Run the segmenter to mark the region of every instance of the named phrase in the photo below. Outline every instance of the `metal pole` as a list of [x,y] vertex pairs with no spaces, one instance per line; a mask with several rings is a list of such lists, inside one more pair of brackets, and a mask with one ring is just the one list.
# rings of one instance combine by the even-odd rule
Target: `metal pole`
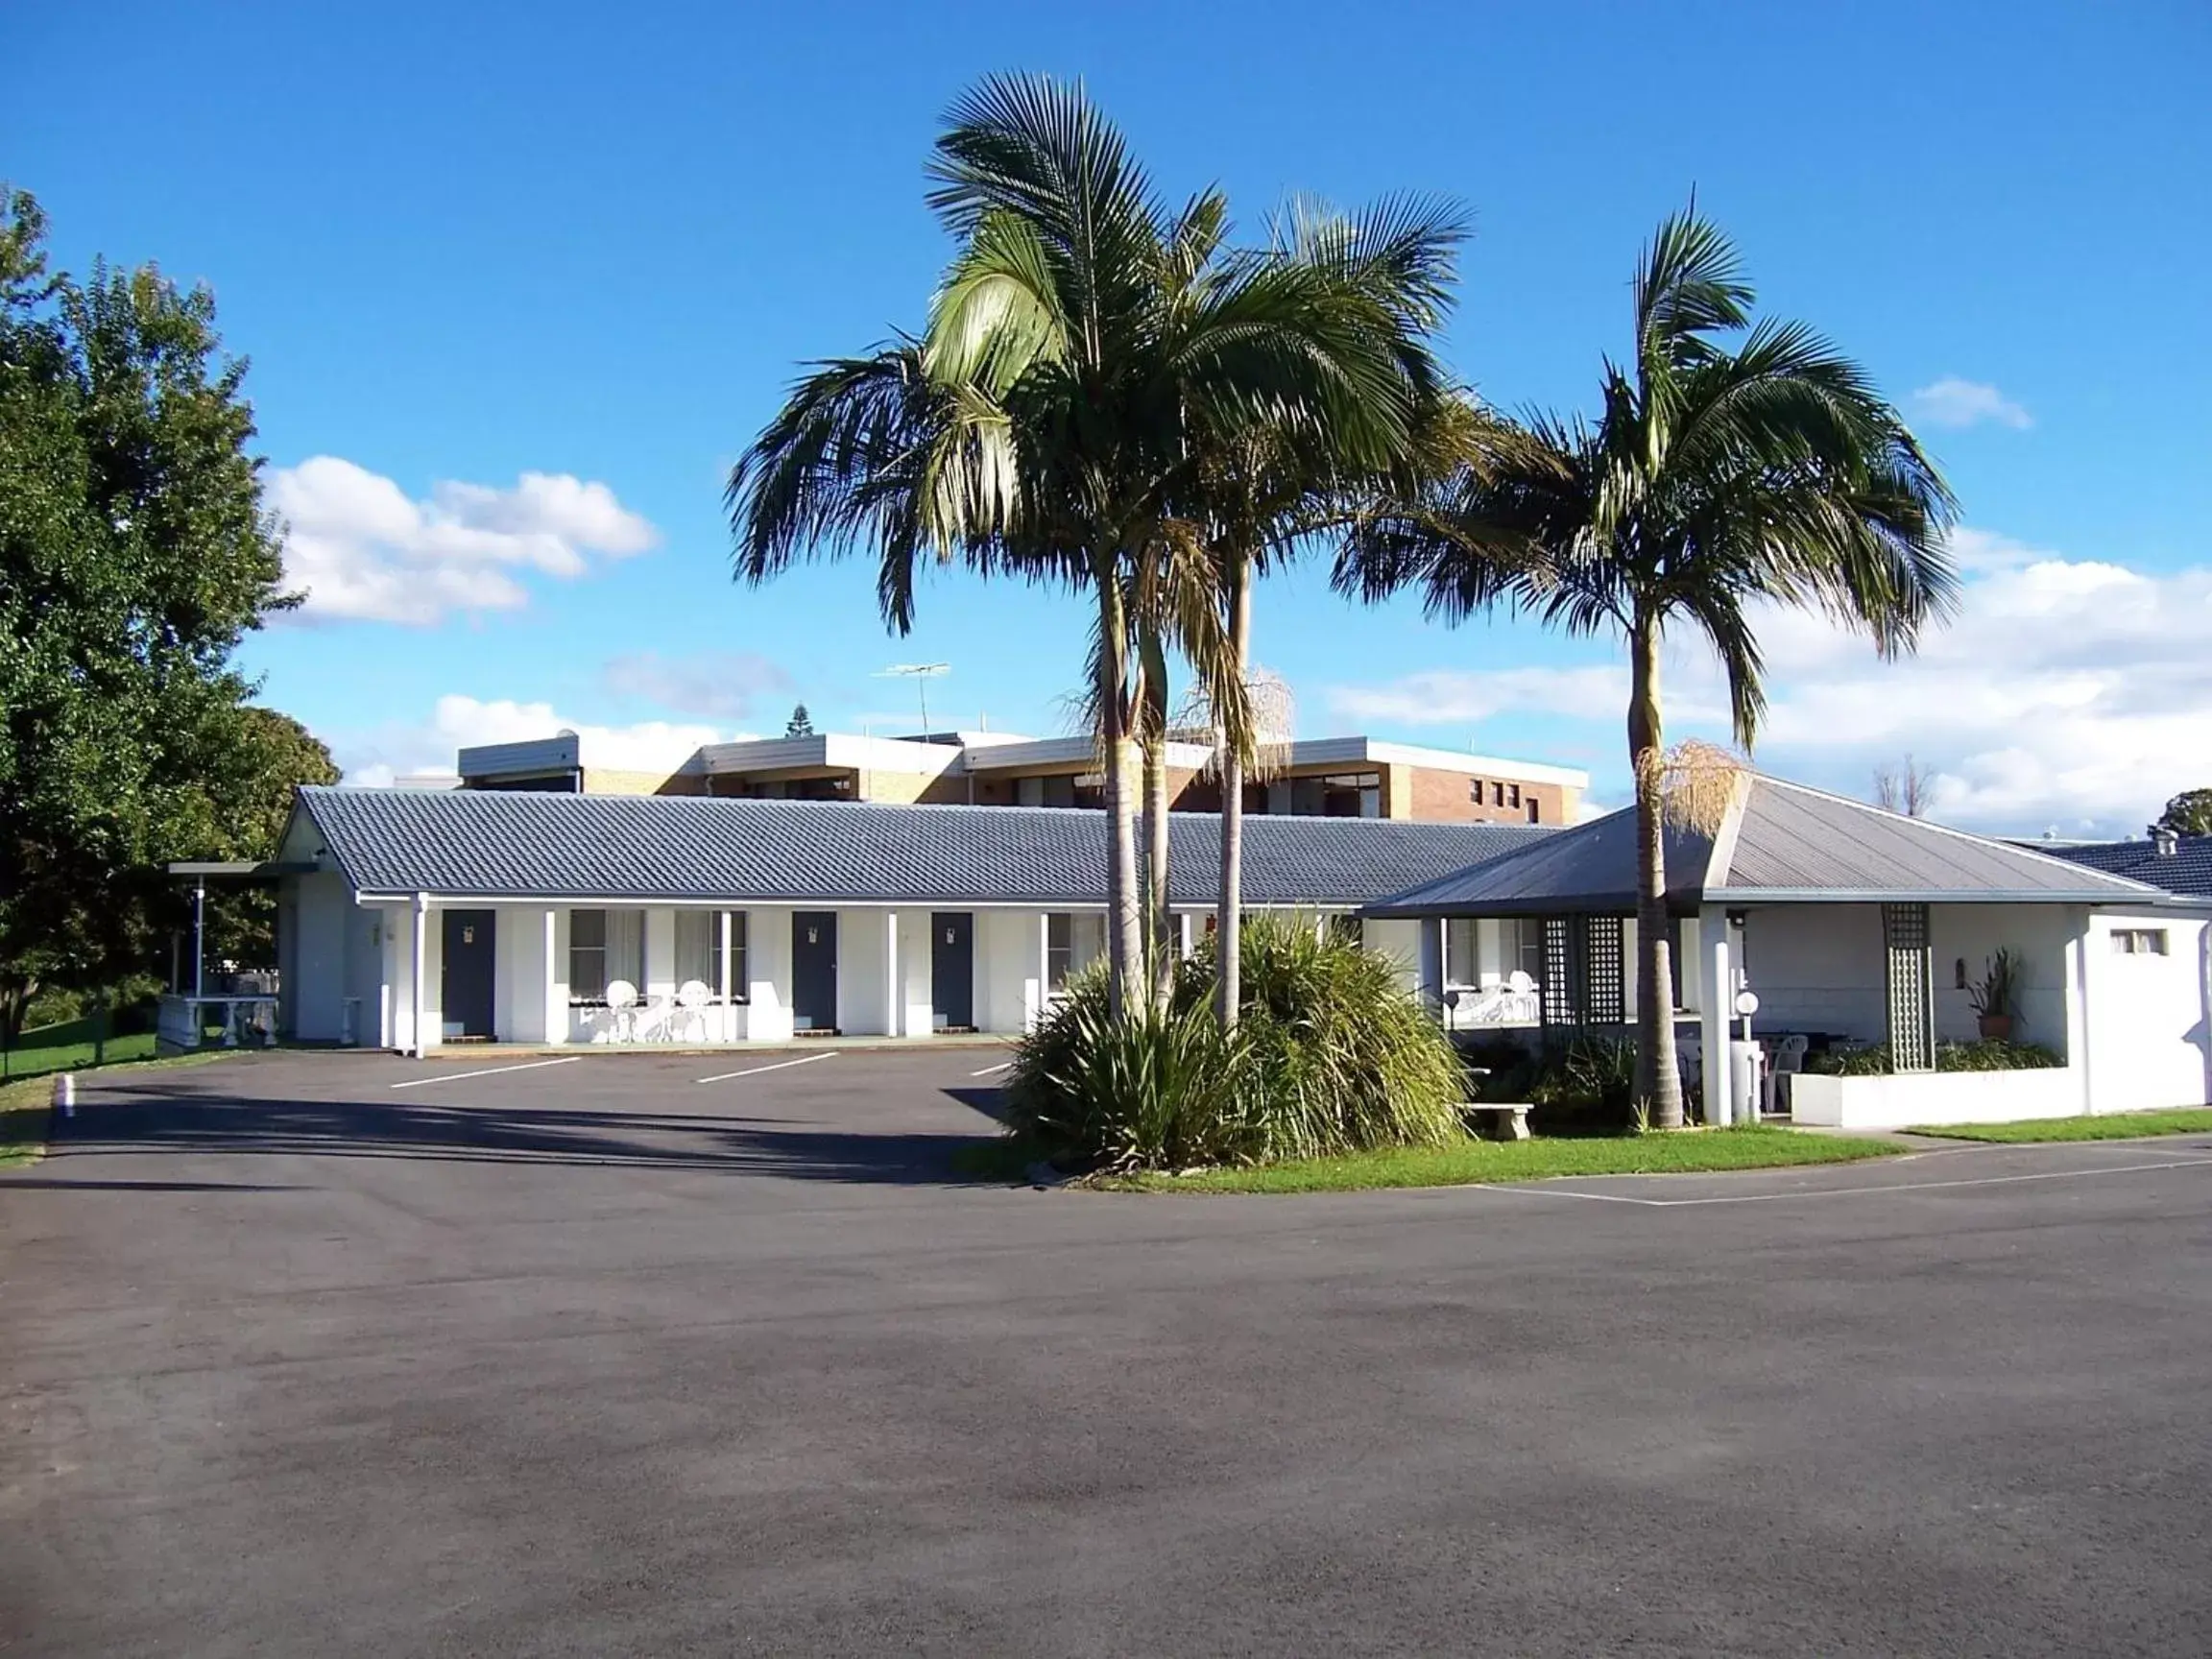
[[196,878],[193,914],[195,955],[194,994],[196,1000],[204,997],[204,916],[205,892],[204,878]]

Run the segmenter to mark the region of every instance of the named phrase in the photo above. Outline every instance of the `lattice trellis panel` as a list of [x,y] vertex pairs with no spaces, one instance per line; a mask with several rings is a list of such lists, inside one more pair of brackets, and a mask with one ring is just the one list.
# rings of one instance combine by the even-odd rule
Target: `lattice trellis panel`
[[1625,1022],[1625,993],[1623,964],[1624,931],[1623,919],[1617,916],[1592,916],[1584,919],[1584,975],[1586,988],[1582,1002],[1586,1022],[1593,1025],[1620,1024]]
[[1886,955],[1886,994],[1889,1046],[1893,1067],[1898,1072],[1933,1070],[1935,1060],[1933,972],[1929,907],[1923,904],[1885,904],[1883,910]]
[[1577,993],[1576,947],[1580,940],[1570,917],[1543,917],[1543,978],[1541,996],[1543,1022],[1548,1025],[1575,1026],[1580,1023]]

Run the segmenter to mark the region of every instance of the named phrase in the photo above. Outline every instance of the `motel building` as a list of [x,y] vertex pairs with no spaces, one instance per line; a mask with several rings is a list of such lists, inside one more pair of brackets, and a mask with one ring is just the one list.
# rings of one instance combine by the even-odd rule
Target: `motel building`
[[[276,860],[256,872],[278,885],[279,1033],[292,1039],[424,1054],[465,1043],[612,1048],[794,1043],[830,1036],[917,1041],[1027,1030],[1071,974],[1104,952],[1108,818],[1094,809],[699,795],[332,787],[301,789]],[[1688,1087],[1732,1100],[1730,1045],[1749,1039],[1762,1053],[1764,1111],[1836,1127],[1888,1127],[2200,1104],[2212,1097],[2212,901],[1748,773],[1714,832],[1670,831],[1666,852],[1674,1019]],[[1624,810],[1577,827],[1263,813],[1244,822],[1247,906],[1312,918],[1386,955],[1444,1025],[1471,1039],[1628,1034],[1635,1022],[1634,817]],[[2000,948],[2020,960],[2012,1037],[2051,1051],[2056,1065],[1997,1072],[1948,1070],[1943,1054],[1979,1034],[1969,991]],[[1209,813],[1171,814],[1170,902],[1186,950],[1209,925],[1217,883],[1218,818]],[[1881,1074],[1834,1074],[1821,1057],[1875,1046],[1890,1057]]]
[[[925,1040],[948,1033],[1022,1033],[1070,975],[1104,951],[1108,817],[1097,810],[505,790],[304,787],[269,874],[278,881],[279,1033],[292,1039],[421,1053],[457,1044],[617,1046],[781,1043],[833,1035]],[[1483,861],[1551,832],[1526,824],[1396,822],[1382,819],[1263,816],[1246,821],[1243,889],[1248,905],[1360,929],[1359,906],[1445,871]],[[1218,879],[1218,817],[1174,814],[1169,888],[1186,950],[1209,922]],[[1415,929],[1376,923],[1379,949],[1395,933],[1410,950]]]

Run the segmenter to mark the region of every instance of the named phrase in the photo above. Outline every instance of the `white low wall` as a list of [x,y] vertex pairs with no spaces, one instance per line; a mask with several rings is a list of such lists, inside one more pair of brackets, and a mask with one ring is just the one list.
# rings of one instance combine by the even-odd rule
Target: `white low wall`
[[2083,1081],[2080,1070],[2069,1067],[2006,1071],[1923,1072],[1892,1075],[1842,1076],[1798,1073],[1790,1079],[1792,1121],[1803,1124],[1852,1129],[1890,1129],[1954,1123],[1982,1123],[2079,1115],[2083,1111]]

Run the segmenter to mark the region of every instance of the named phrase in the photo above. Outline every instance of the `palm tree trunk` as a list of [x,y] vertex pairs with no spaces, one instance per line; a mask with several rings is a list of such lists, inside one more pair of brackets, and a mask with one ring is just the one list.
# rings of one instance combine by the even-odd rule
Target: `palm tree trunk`
[[1100,640],[1098,652],[1098,702],[1105,754],[1105,802],[1110,823],[1108,884],[1110,1008],[1117,1016],[1124,1011],[1134,971],[1143,961],[1137,875],[1135,814],[1136,803],[1126,691],[1126,625],[1118,561],[1108,559],[1095,573],[1100,609]]
[[1641,618],[1631,632],[1632,692],[1627,724],[1634,778],[1638,847],[1637,957],[1638,1033],[1635,1099],[1654,1128],[1674,1129],[1684,1124],[1683,1098],[1674,1040],[1671,926],[1667,906],[1663,809],[1662,722],[1659,699],[1656,624]]
[[[1244,756],[1224,737],[1220,768],[1220,883],[1216,915],[1217,1018],[1224,1031],[1235,1026],[1240,1012],[1240,907]],[[1234,668],[1240,682],[1248,676],[1251,571],[1247,559],[1232,553],[1226,573],[1228,619]]]
[[1143,746],[1143,779],[1147,845],[1145,861],[1147,931],[1150,937],[1151,996],[1155,1007],[1165,1010],[1171,997],[1174,972],[1173,925],[1168,900],[1169,826],[1167,813],[1169,798],[1164,736],[1156,732],[1148,735]]

